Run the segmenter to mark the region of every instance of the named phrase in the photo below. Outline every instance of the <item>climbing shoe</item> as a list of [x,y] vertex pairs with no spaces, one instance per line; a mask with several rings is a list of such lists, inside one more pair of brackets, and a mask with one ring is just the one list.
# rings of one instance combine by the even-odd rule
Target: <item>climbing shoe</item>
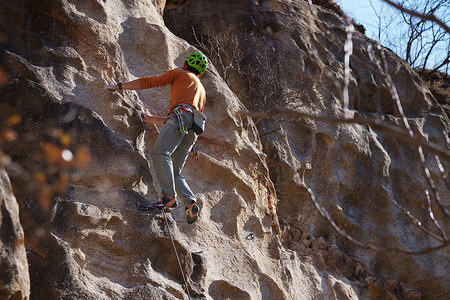
[[177,207],[178,203],[176,199],[176,198],[171,199],[165,196],[159,201],[160,202],[154,204],[154,206],[160,209],[165,208],[173,208]]
[[149,210],[157,208],[147,199],[143,197],[140,197],[140,198],[136,200],[136,206],[138,210]]
[[149,210],[153,208],[155,208],[153,204],[145,204],[138,202],[136,202],[137,209],[140,210]]
[[186,219],[187,217],[187,223],[190,224],[194,223],[197,220],[198,216],[199,208],[194,201],[189,201],[189,203],[187,207],[185,209],[187,214]]

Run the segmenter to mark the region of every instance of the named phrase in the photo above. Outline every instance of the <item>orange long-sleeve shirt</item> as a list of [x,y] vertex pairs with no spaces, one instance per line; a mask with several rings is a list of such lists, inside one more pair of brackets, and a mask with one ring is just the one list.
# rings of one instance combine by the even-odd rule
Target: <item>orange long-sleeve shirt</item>
[[172,110],[176,106],[180,104],[187,104],[203,113],[206,99],[206,92],[199,78],[193,73],[187,70],[175,69],[166,72],[165,74],[159,76],[139,78],[139,82],[141,89],[146,89],[156,87],[165,86],[169,84],[171,85],[171,96],[169,104],[169,110]]

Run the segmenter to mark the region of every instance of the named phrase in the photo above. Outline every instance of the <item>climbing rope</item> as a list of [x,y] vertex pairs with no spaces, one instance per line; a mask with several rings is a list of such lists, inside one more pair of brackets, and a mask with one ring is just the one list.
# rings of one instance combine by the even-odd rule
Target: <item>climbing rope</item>
[[165,213],[165,209],[163,207],[162,212],[163,216],[165,221],[168,232],[172,243],[173,247],[180,269],[185,286],[185,289],[188,296],[188,299],[190,300],[191,298],[186,278],[184,273],[183,270],[180,259],[178,254],[176,248],[171,232],[169,226]]

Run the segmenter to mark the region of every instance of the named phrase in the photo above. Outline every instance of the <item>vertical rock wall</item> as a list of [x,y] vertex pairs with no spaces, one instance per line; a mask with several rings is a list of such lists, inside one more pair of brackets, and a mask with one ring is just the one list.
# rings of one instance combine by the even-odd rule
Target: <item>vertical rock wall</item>
[[[336,126],[282,117],[255,121],[236,115],[246,107],[263,108],[278,101],[273,95],[294,95],[285,105],[307,112],[338,115],[341,101],[332,81],[320,77],[325,69],[342,70],[342,54],[314,24],[305,3],[296,1],[245,1],[49,0],[0,1],[0,29],[4,36],[0,67],[9,77],[0,88],[0,116],[1,124],[0,157],[9,178],[20,209],[20,221],[24,231],[29,269],[27,276],[23,258],[9,270],[21,270],[14,280],[21,282],[20,295],[12,284],[5,297],[27,298],[29,277],[32,299],[188,299],[168,231],[172,234],[193,298],[209,299],[377,299],[395,296],[406,299],[417,299],[418,294],[396,281],[382,281],[378,276],[402,280],[427,295],[433,288],[437,296],[445,295],[446,265],[437,263],[447,252],[417,258],[405,257],[392,267],[381,258],[344,243],[318,215],[305,190],[294,180],[297,173],[337,219],[354,224],[348,228],[359,237],[368,236],[379,242],[388,233],[389,242],[415,244],[404,238],[411,228],[392,225],[404,223],[389,201],[392,195],[405,195],[423,187],[417,167],[406,168],[404,163],[413,160],[413,151],[389,136],[365,126]],[[213,63],[202,79],[207,91],[207,130],[198,140],[201,157],[198,164],[188,161],[183,174],[198,197],[201,210],[199,221],[190,226],[186,224],[183,206],[167,213],[168,229],[162,215],[155,211],[144,212],[135,210],[135,200],[157,201],[159,190],[149,155],[158,132],[156,127],[144,130],[138,115],[142,111],[162,116],[166,113],[170,91],[168,87],[142,91],[99,94],[104,84],[161,74],[167,70],[181,66],[186,55],[194,50],[191,23],[198,34],[211,35],[229,32],[242,38],[242,66],[257,66],[273,77],[269,79],[232,70],[224,77],[222,65]],[[400,60],[388,54],[405,109],[421,134],[438,143],[449,121],[420,82]],[[397,122],[387,90],[378,77],[357,66],[352,66],[351,109],[374,113]],[[337,36],[344,37],[342,20],[322,9],[320,16]],[[364,36],[355,35],[355,52],[365,58]],[[20,239],[20,227],[0,239],[3,244]],[[1,231],[9,215],[16,225],[18,217],[2,213]],[[16,243],[11,250],[23,254],[23,245]],[[413,82],[414,89],[402,86],[404,78]],[[278,215],[282,217],[283,233],[279,235]],[[13,282],[2,272],[2,282]],[[417,270],[418,277],[410,276],[411,269]],[[220,45],[226,50],[234,44]],[[336,242],[348,255],[336,248]]]
[[13,195],[10,182],[4,168],[0,168],[0,299],[24,299],[29,296],[30,288],[30,283],[28,273],[28,264],[25,251],[24,240],[24,232],[19,220],[19,208],[16,199]]
[[[196,49],[167,30],[160,15],[161,6],[155,7],[151,1],[52,1],[1,2],[1,31],[5,34],[4,47],[1,53],[1,68],[8,76],[8,81],[0,87],[2,131],[13,135],[1,141],[2,157],[20,207],[20,220],[24,229],[32,299],[160,299],[186,299],[187,295],[168,232],[170,228],[192,295],[201,298],[288,298],[291,284],[284,284],[286,267],[300,270],[298,263],[291,266],[292,257],[284,254],[276,232],[278,225],[274,212],[275,194],[254,122],[235,116],[244,107],[218,75],[213,65],[202,79],[208,92],[206,111],[208,119],[207,132],[199,138],[201,161],[197,164],[190,162],[185,166],[185,177],[198,197],[201,209],[200,220],[190,227],[186,224],[183,206],[168,214],[169,229],[158,212],[142,212],[135,209],[135,200],[157,201],[159,190],[149,155],[158,132],[157,127],[144,131],[138,116],[140,110],[162,116],[166,113],[169,94],[169,88],[160,88],[147,91],[99,94],[104,84],[161,74],[168,69],[181,66],[186,55]],[[306,262],[307,268],[317,279],[313,286],[297,291],[307,296],[311,288],[321,294],[320,275]],[[294,277],[287,281],[307,280]]]
[[[375,252],[357,247],[335,231],[325,219],[320,216],[305,186],[309,187],[340,228],[365,245],[370,243],[381,249],[395,247],[417,252],[440,244],[420,229],[395,205],[394,201],[405,207],[425,225],[442,237],[427,214],[425,189],[430,189],[419,162],[419,155],[413,146],[378,128],[362,125],[336,124],[280,115],[257,120],[257,125],[279,201],[278,215],[288,226],[302,228],[316,236],[323,236],[329,244],[337,244],[341,250],[364,261],[379,275],[400,280],[420,290],[426,299],[445,299],[448,292],[448,247],[422,255],[414,255],[383,251]],[[277,104],[297,112],[334,118],[342,116],[342,90],[344,75],[344,42],[347,36],[344,20],[331,11],[316,6],[318,21],[312,16],[307,1],[210,1],[195,0],[176,6],[167,6],[164,16],[167,25],[174,33],[192,43],[203,47],[212,57],[230,87],[251,110],[266,110]],[[380,119],[391,125],[403,127],[392,96],[382,75],[370,60],[371,54],[384,66],[381,53],[373,42],[357,31],[352,35],[353,53],[350,66],[349,95],[350,116],[363,116]],[[449,121],[448,117],[421,80],[405,63],[389,50],[383,49],[387,65],[409,123],[418,137],[448,149]],[[432,153],[427,153],[426,163],[447,210],[450,193]],[[434,201],[433,209],[444,231],[449,232],[448,218]],[[449,162],[444,158],[444,169],[448,170]]]

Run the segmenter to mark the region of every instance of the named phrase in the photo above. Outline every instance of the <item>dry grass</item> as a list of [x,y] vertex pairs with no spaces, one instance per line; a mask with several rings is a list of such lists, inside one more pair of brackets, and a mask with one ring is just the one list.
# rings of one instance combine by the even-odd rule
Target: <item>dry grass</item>
[[450,105],[450,75],[442,72],[436,71],[425,70],[425,71],[419,73],[427,84],[430,90],[439,103],[446,105]]
[[[317,5],[331,10],[337,14],[339,16],[344,18],[345,14],[338,4],[336,3],[332,0],[312,0],[312,3]],[[365,34],[366,29],[365,28],[362,24],[357,23],[353,18],[352,20],[353,26],[360,32],[364,34]]]

